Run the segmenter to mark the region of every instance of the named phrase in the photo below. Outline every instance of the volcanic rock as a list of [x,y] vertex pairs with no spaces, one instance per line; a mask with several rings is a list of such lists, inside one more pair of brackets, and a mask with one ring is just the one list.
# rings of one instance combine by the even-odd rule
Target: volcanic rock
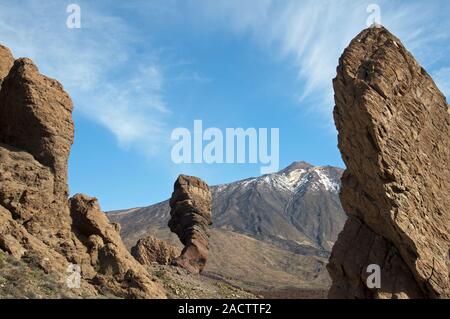
[[[447,101],[432,79],[396,37],[383,27],[375,27],[363,31],[353,40],[340,59],[334,84],[336,105],[334,115],[339,135],[339,147],[347,169],[342,179],[341,203],[349,218],[345,227],[334,247],[328,268],[333,281],[329,296],[335,298],[450,298],[449,270],[450,224],[450,117]],[[381,289],[370,289],[366,286],[367,268],[371,263],[381,266]]]
[[152,236],[147,237],[139,240],[135,246],[131,248],[131,253],[141,264],[146,265],[150,265],[154,263],[157,263],[161,265],[170,265],[175,258],[180,255],[179,250],[175,247],[171,245]]
[[211,193],[207,184],[198,178],[182,175],[180,175],[175,183],[174,188],[170,202],[171,211],[170,212],[171,218],[168,224],[171,231],[178,235],[179,239],[185,246],[180,256],[173,261],[173,265],[179,266],[193,273],[201,273],[205,266],[208,256],[208,249],[209,228],[212,224],[211,201]]
[[71,114],[73,108],[72,101],[61,85],[57,81],[41,75],[31,60],[24,58],[16,60],[8,75],[4,80],[0,96],[1,105],[0,110],[0,142],[27,151],[39,162],[43,165],[50,168],[55,177],[55,195],[62,198],[67,197],[68,190],[67,183],[67,163],[74,136],[74,127]]
[[0,88],[4,78],[7,76],[10,70],[13,65],[14,61],[13,55],[9,49],[1,45],[0,46]]
[[41,75],[30,59],[19,59],[13,62],[9,50],[0,46],[0,78],[8,73],[1,83],[0,98],[0,249],[18,259],[31,255],[35,256],[33,262],[46,272],[53,274],[61,283],[65,283],[70,269],[80,269],[80,287],[73,291],[81,296],[97,296],[105,293],[126,298],[142,298],[165,297],[164,289],[154,281],[141,265],[128,253],[120,238],[117,226],[109,223],[94,199],[79,195],[70,200],[70,206],[68,201],[67,165],[74,134],[74,127],[72,119],[72,100],[57,81]]
[[130,298],[145,298],[154,295],[155,286],[145,269],[138,263],[134,259],[127,250],[123,244],[116,226],[110,222],[100,208],[97,199],[79,194],[70,199],[71,214],[73,221],[74,232],[87,248],[90,258],[91,265],[98,271],[92,280],[102,284],[102,286],[107,288],[115,295]]

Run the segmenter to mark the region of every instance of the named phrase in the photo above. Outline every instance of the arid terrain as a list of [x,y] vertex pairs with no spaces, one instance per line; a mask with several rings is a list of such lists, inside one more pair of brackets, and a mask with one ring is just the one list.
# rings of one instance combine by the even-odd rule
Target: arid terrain
[[[256,292],[277,291],[280,295],[284,292],[305,289],[327,291],[330,284],[329,278],[325,269],[331,248],[346,219],[338,198],[342,170],[331,167],[315,167],[305,162],[297,162],[277,173],[224,185],[211,187],[213,201],[212,205],[213,221],[210,242],[210,255],[205,271],[207,275],[222,278],[228,282]],[[126,246],[130,248],[141,238],[152,235],[175,246],[182,247],[176,235],[171,232],[167,225],[170,217],[169,203],[166,201],[149,207],[108,213],[108,217],[121,225],[121,234]]]
[[[339,147],[347,169],[296,162],[279,172],[212,187],[198,177],[179,175],[169,200],[151,206],[104,213],[97,198],[81,194],[69,197],[68,176],[68,161],[75,134],[72,100],[59,82],[42,74],[32,60],[25,58],[15,59],[8,48],[0,45],[0,298],[131,298],[135,299],[172,298],[322,298],[353,299],[450,298],[450,169],[450,107],[432,79],[397,37],[378,24],[358,34],[339,59],[334,85],[336,106],[334,111]],[[367,267],[373,265],[381,269],[381,287],[369,287]]]

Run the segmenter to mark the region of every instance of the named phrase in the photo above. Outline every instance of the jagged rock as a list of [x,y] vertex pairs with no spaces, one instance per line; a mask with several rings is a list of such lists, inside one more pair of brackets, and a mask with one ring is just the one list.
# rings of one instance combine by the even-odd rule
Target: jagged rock
[[174,265],[179,266],[193,273],[201,273],[205,266],[208,256],[208,248],[209,228],[212,224],[211,203],[211,193],[207,184],[198,178],[182,175],[175,181],[174,191],[170,200],[170,205],[171,209],[170,213],[171,217],[168,224],[171,231],[178,235],[179,239],[185,246],[180,256],[173,261]]
[[179,250],[175,247],[171,245],[152,236],[148,236],[148,237],[140,239],[135,246],[131,248],[131,253],[141,264],[146,265],[150,265],[154,263],[157,263],[161,265],[170,265],[175,258],[180,255]]
[[152,281],[149,275],[143,267],[132,257],[123,244],[116,226],[108,221],[107,217],[100,209],[97,199],[82,195],[77,193],[70,201],[71,214],[73,221],[73,226],[75,234],[85,245],[91,258],[91,264],[98,272],[93,280],[95,282],[100,282],[104,285],[116,296],[145,298],[150,296],[157,297],[163,297],[164,293],[155,294],[155,291],[162,291],[161,287]]
[[7,76],[14,62],[14,59],[10,50],[4,46],[0,45],[0,88],[4,78]]
[[[336,105],[334,114],[339,136],[339,146],[347,169],[342,179],[341,201],[349,219],[334,248],[328,268],[333,281],[330,298],[444,298],[450,296],[449,270],[450,220],[450,117],[447,101],[431,78],[396,37],[383,27],[366,29],[354,39],[341,58],[334,84]],[[365,284],[366,268],[370,264],[378,264],[381,268],[381,289],[370,290]]]
[[164,290],[126,250],[120,238],[117,225],[110,224],[95,200],[79,195],[68,201],[67,168],[68,159],[74,135],[74,128],[72,118],[72,101],[59,83],[40,74],[36,66],[28,59],[19,59],[12,63],[10,51],[0,46],[0,79],[7,73],[7,69],[12,66],[1,84],[0,97],[0,249],[15,257],[24,259],[31,255],[37,257],[32,261],[48,273],[52,273],[62,283],[66,283],[68,270],[71,263],[80,266],[81,274],[80,288],[73,291],[81,296],[96,296],[105,292],[119,297],[140,298],[165,297]]
[[[65,245],[73,240],[70,215],[67,200],[67,163],[73,138],[73,124],[71,115],[72,103],[60,84],[41,75],[35,65],[28,59],[20,59],[15,61],[13,66],[3,82],[0,93],[0,205],[9,210],[13,219],[22,225],[34,237],[59,252],[65,254]],[[71,246],[73,251],[78,248]]]
[[4,80],[0,96],[0,142],[28,152],[41,164],[50,168],[55,176],[55,194],[63,198],[67,198],[68,191],[67,182],[67,163],[74,135],[74,127],[71,114],[73,106],[70,98],[61,85],[56,81],[41,75],[31,60],[23,58],[15,61],[13,66],[8,75]]

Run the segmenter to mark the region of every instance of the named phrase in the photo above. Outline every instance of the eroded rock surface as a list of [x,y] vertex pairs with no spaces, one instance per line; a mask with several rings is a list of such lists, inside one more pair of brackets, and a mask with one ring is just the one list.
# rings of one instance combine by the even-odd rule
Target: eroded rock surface
[[175,258],[180,255],[180,251],[175,247],[153,236],[149,236],[139,240],[135,246],[131,248],[131,253],[141,264],[146,265],[150,265],[156,263],[162,265],[170,265]]
[[128,298],[144,298],[165,297],[164,290],[127,251],[120,238],[118,226],[110,223],[100,209],[96,200],[79,194],[71,199],[69,205],[67,178],[67,165],[74,134],[74,127],[72,119],[72,101],[61,85],[56,81],[42,75],[30,59],[13,59],[8,49],[0,47],[0,249],[20,260],[30,255],[34,256],[33,262],[46,272],[51,273],[62,283],[66,282],[70,269],[77,269],[73,265],[79,266],[81,271],[80,288],[75,287],[74,293],[84,297],[88,296],[92,297],[105,294]]
[[[366,29],[354,39],[341,57],[334,84],[336,105],[334,114],[339,136],[339,146],[347,169],[342,179],[341,201],[349,219],[334,248],[328,268],[333,281],[330,298],[444,298],[450,296],[449,270],[450,226],[450,116],[447,101],[428,74],[417,62],[397,38],[383,27]],[[378,264],[381,268],[381,289],[368,289],[366,285],[366,267],[371,264]]]
[[4,46],[0,45],[0,87],[3,80],[8,74],[14,62],[14,59],[12,54],[10,50]]
[[120,237],[118,226],[109,222],[106,216],[100,209],[97,199],[79,194],[70,199],[71,217],[72,215],[74,232],[80,241],[87,247],[87,251],[90,257],[90,264],[96,272],[93,277],[92,281],[114,293],[115,295],[127,298],[145,298],[158,296],[162,298],[163,294],[157,291],[158,286],[151,279],[149,275],[146,271],[131,255],[124,246]]
[[201,273],[205,266],[208,256],[209,242],[208,244],[209,232],[209,228],[212,223],[211,204],[211,193],[207,184],[198,178],[182,175],[175,182],[173,193],[170,202],[171,211],[170,212],[171,218],[168,224],[172,232],[178,235],[179,239],[185,246],[180,256],[173,261],[173,264],[181,267],[193,273]]

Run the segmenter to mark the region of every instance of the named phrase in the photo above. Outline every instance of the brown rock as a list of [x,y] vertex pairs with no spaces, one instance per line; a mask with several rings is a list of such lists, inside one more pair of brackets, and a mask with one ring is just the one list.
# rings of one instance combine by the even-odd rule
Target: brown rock
[[0,97],[0,142],[28,152],[41,164],[51,169],[55,176],[55,194],[63,198],[68,195],[67,178],[67,163],[74,135],[74,127],[71,114],[73,106],[70,98],[61,85],[56,81],[41,75],[31,60],[27,59],[18,59],[3,82]]
[[171,218],[168,224],[172,232],[178,235],[179,239],[185,246],[180,256],[173,261],[173,264],[181,267],[193,273],[201,273],[205,266],[208,256],[208,248],[209,228],[212,224],[211,205],[211,193],[207,184],[198,178],[181,175],[175,183],[173,193],[170,202],[171,211],[170,212]]
[[[342,179],[341,201],[344,209],[350,217],[334,248],[328,268],[333,281],[330,297],[337,298],[374,297],[379,298],[444,298],[450,296],[449,270],[450,225],[450,171],[447,166],[450,161],[450,117],[446,100],[431,78],[396,37],[384,28],[373,28],[362,31],[351,43],[341,58],[334,84],[336,105],[334,116],[339,135],[339,146],[347,169]],[[366,268],[372,262],[381,266],[382,280],[381,290],[370,290],[365,286]]]
[[[94,199],[79,195],[68,201],[67,164],[74,133],[72,117],[72,103],[69,97],[58,82],[41,75],[30,59],[20,59],[15,61],[7,76],[3,80],[0,92],[0,249],[17,258],[24,258],[31,255],[38,259],[32,261],[47,272],[55,275],[62,283],[66,281],[70,263],[81,267],[81,289],[73,291],[81,296],[94,296],[105,293],[128,298],[159,298],[165,296],[164,289],[152,280],[147,272],[126,250],[120,238],[117,225],[109,223]],[[0,79],[12,64],[10,51],[0,46]]]
[[3,80],[8,74],[14,62],[14,59],[10,50],[4,46],[0,45],[0,89]]
[[67,198],[68,191],[67,180],[67,164],[73,137],[72,102],[59,83],[43,76],[29,59],[20,59],[15,62],[8,75],[3,82],[0,93],[0,204],[10,211],[12,218],[23,225],[29,233],[60,253],[67,255],[68,247],[77,252],[76,244],[67,245],[75,240],[71,230],[71,222]]
[[100,209],[97,199],[78,194],[70,199],[71,214],[73,221],[73,228],[76,235],[85,245],[91,258],[92,266],[96,269],[98,273],[93,280],[95,282],[100,282],[108,288],[114,295],[129,298],[164,297],[162,286],[152,281],[148,273],[130,254],[125,247],[122,241],[115,225],[109,222],[106,216]]
[[179,250],[175,247],[171,245],[152,236],[148,236],[148,237],[140,239],[135,246],[131,248],[131,255],[143,265],[150,265],[154,263],[157,263],[161,265],[170,265],[175,258],[180,255]]

